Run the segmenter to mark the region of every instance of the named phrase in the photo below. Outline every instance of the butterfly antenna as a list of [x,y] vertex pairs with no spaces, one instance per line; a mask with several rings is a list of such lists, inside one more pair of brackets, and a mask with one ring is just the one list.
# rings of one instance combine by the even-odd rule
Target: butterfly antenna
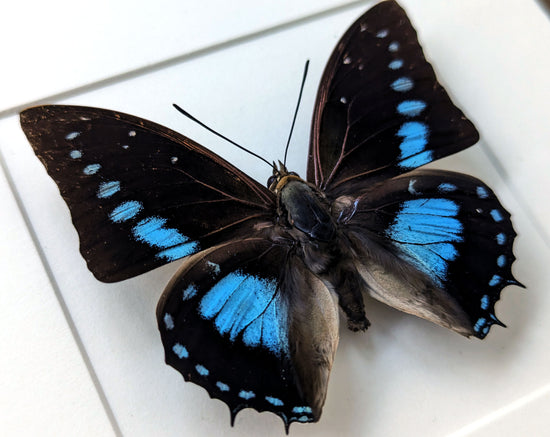
[[290,142],[295,124],[299,107],[301,100],[306,79],[308,71],[309,61],[308,59],[305,64],[303,76],[298,99],[293,119],[290,131],[285,150],[283,163],[286,167],[287,154]]
[[261,160],[267,164],[272,168],[274,166],[265,159],[259,155],[238,144],[225,136],[219,133],[202,122],[180,107],[176,104],[173,104],[174,108],[178,111],[185,116],[198,124],[212,133],[223,139],[244,151],[252,155]]

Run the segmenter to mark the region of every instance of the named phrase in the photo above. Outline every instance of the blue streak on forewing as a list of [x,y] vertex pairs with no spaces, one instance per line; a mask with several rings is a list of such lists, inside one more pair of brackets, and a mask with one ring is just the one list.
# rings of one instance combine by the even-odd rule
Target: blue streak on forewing
[[190,243],[183,244],[167,249],[161,251],[155,255],[158,258],[163,258],[167,261],[171,262],[197,252],[199,250],[199,246],[198,242],[188,242]]
[[101,169],[101,165],[96,163],[97,164],[92,164],[88,165],[83,169],[83,173],[87,175],[91,175],[95,174]]
[[108,182],[102,182],[99,186],[99,187],[97,195],[98,198],[106,198],[111,196],[120,191],[120,182],[118,181],[110,181]]
[[446,278],[448,267],[448,262],[455,260],[459,254],[453,243],[463,241],[463,226],[457,218],[459,207],[455,202],[447,199],[417,199],[404,202],[396,216],[394,221],[387,231],[388,236],[410,257],[413,264],[431,277],[439,284]]
[[432,155],[432,151],[424,149],[428,143],[429,128],[424,123],[416,121],[411,121],[403,123],[396,135],[403,138],[403,139],[399,147],[401,152],[398,158],[399,166],[406,168],[415,168],[430,162],[433,160]]
[[390,52],[394,53],[398,51],[400,47],[400,45],[397,41],[393,41],[393,42],[389,44],[388,49]]
[[420,115],[426,107],[426,102],[419,100],[405,100],[398,104],[397,109],[399,113],[408,117],[414,117]]
[[82,133],[80,132],[75,131],[71,132],[65,136],[65,139],[70,141],[71,140],[75,139],[77,137]]
[[150,245],[160,248],[169,248],[187,242],[189,239],[179,233],[176,229],[170,228],[163,228],[167,220],[159,217],[149,217],[142,220],[131,230],[137,239]]
[[111,212],[109,216],[111,220],[116,223],[120,223],[128,220],[134,217],[143,209],[143,205],[137,201],[127,201],[122,203],[118,206]]
[[277,286],[276,282],[235,271],[227,275],[214,285],[202,299],[199,306],[199,312],[204,319],[213,319],[217,330],[223,335],[229,333],[230,340],[234,341],[242,333],[242,341],[249,346],[256,347],[262,345],[276,354],[287,353],[288,349],[288,342],[286,334],[286,308],[277,293]]
[[409,169],[413,169],[429,163],[433,161],[433,153],[430,149],[414,156],[412,156],[399,162],[399,166],[403,168]]
[[390,62],[391,63],[387,66],[391,69],[394,70],[396,70],[402,67],[403,65],[403,60],[401,59],[397,59]]
[[414,84],[413,82],[410,78],[406,77],[401,77],[396,80],[390,85],[393,90],[397,92],[405,92],[409,91],[413,88]]
[[196,252],[199,246],[197,242],[189,242],[189,238],[183,235],[175,229],[163,227],[168,220],[160,217],[149,217],[137,223],[132,230],[134,236],[137,240],[158,248],[165,249],[156,254],[156,258],[162,258],[168,261],[173,261],[184,257]]

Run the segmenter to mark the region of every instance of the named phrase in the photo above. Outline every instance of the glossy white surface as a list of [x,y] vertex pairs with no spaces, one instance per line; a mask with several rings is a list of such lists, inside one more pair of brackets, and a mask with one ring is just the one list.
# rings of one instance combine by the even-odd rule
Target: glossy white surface
[[[12,107],[39,100],[110,108],[147,118],[178,130],[225,157],[263,183],[270,170],[177,114],[170,106],[174,101],[234,140],[243,143],[270,160],[281,159],[304,62],[311,59],[310,72],[289,158],[289,167],[304,175],[313,100],[323,67],[338,38],[372,2],[316,14],[346,2],[325,0],[291,2],[275,9],[262,2],[205,2],[192,6],[167,1],[139,9],[129,4],[106,15],[99,12],[107,3],[92,11],[76,10],[76,5],[57,2],[49,9],[37,2],[22,3],[12,22],[12,32],[1,36],[10,42],[7,58],[15,67],[2,73],[3,116],[0,120],[0,152],[7,178],[0,179],[3,206],[1,216],[0,328],[2,333],[0,375],[0,433],[10,435],[219,435],[284,435],[283,425],[275,415],[246,410],[238,415],[235,428],[230,428],[227,408],[165,365],[155,318],[155,304],[178,262],[122,283],[106,285],[95,281],[79,254],[77,235],[58,190],[28,146]],[[474,120],[483,138],[477,146],[432,165],[472,174],[490,184],[512,215],[517,232],[515,276],[529,287],[526,291],[509,286],[496,310],[509,329],[494,328],[485,341],[469,340],[369,300],[366,311],[373,325],[365,335],[343,331],[323,415],[318,425],[292,425],[291,435],[415,436],[436,435],[469,436],[542,434],[549,422],[544,412],[550,405],[550,357],[546,342],[550,326],[550,271],[548,176],[550,125],[550,62],[546,54],[550,31],[548,19],[533,0],[448,0],[402,1],[442,82],[462,109]],[[313,14],[317,16],[185,60],[189,52]],[[181,61],[146,71],[134,69],[181,57]],[[124,77],[75,91],[78,87],[120,74]],[[50,26],[24,12],[53,17]],[[54,14],[58,7],[69,13],[63,18]],[[25,37],[14,38],[14,27]],[[63,92],[62,98],[47,98]]]

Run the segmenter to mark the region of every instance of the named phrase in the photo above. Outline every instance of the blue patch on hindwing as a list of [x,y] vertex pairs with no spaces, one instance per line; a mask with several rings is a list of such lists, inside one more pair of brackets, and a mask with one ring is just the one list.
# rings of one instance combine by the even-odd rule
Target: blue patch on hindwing
[[245,345],[252,347],[264,347],[277,355],[288,354],[288,339],[286,334],[287,312],[286,304],[281,300],[276,281],[258,277],[238,271],[234,271],[225,276],[212,287],[201,300],[199,306],[199,314],[205,319],[214,321],[214,325],[221,335],[228,335],[232,342],[240,335]]
[[446,199],[416,199],[403,202],[391,226],[387,229],[386,233],[404,253],[410,257],[414,265],[433,279],[440,286],[442,280],[446,279],[448,267],[448,263],[456,259],[458,255],[458,251],[454,244],[463,241],[463,225],[457,217],[460,207],[453,201]]

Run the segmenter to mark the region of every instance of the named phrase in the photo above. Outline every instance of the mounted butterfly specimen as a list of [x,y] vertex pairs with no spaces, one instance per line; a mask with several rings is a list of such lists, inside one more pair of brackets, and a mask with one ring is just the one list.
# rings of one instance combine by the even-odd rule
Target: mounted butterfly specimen
[[178,259],[185,258],[180,269],[167,286],[156,310],[167,363],[230,407],[232,424],[240,409],[251,408],[278,414],[287,428],[293,422],[314,422],[320,419],[339,336],[338,319],[341,310],[351,331],[364,331],[369,325],[363,300],[363,294],[467,336],[484,338],[493,324],[502,325],[493,312],[503,287],[517,283],[512,274],[514,230],[507,212],[487,185],[471,176],[446,171],[417,169],[425,164],[467,148],[478,141],[477,129],[452,102],[425,58],[413,28],[403,9],[394,1],[383,1],[362,15],[341,38],[323,74],[315,106],[306,180],[275,164],[267,188],[199,144],[160,125],[133,116],[102,109],[71,106],[40,106],[21,112],[21,125],[35,152],[58,185],[80,237],[80,250],[91,272],[104,283],[124,280]]

